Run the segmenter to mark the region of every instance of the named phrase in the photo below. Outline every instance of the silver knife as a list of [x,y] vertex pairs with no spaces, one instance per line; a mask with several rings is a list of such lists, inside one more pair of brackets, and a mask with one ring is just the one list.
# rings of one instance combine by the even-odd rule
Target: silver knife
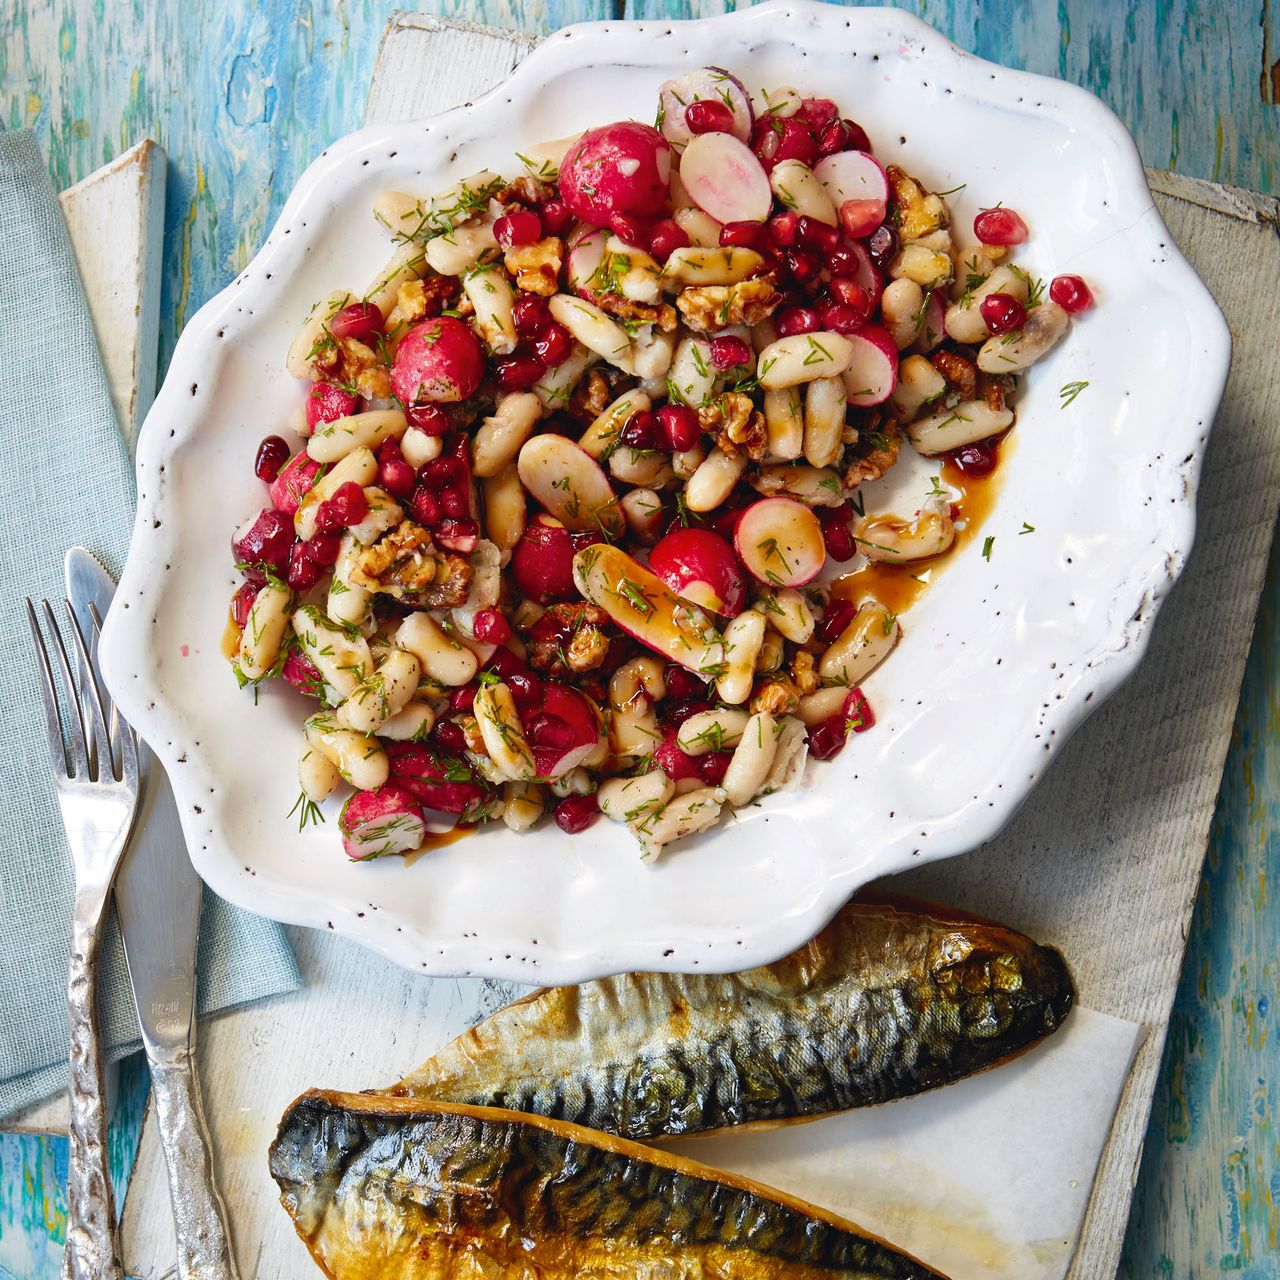
[[[152,1099],[167,1165],[178,1252],[178,1272],[182,1280],[238,1280],[227,1228],[225,1208],[215,1184],[209,1135],[204,1117],[194,1055],[194,1009],[196,948],[202,897],[201,883],[189,860],[174,798],[162,766],[143,745],[139,753],[144,783],[132,840],[115,885],[115,901],[152,1081]],[[90,553],[75,547],[66,554],[64,566],[68,597],[86,635],[94,634],[91,607],[104,618],[115,590],[111,578]]]

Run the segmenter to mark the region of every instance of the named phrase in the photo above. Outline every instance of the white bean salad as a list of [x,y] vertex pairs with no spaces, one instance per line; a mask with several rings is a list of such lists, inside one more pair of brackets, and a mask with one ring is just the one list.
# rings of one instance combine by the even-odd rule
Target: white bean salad
[[859,488],[893,466],[903,445],[981,473],[1014,421],[1014,377],[1047,352],[1094,299],[1079,276],[1060,275],[1046,287],[1008,259],[1029,229],[1013,208],[988,207],[960,234],[943,195],[875,155],[868,135],[832,102],[783,87],[753,97],[731,73],[704,67],[661,86],[656,125],[623,120],[518,154],[514,177],[484,170],[433,196],[386,191],[373,212],[396,246],[385,269],[361,295],[340,289],[316,303],[287,354],[287,369],[308,388],[293,424],[301,449],[273,434],[260,443],[255,468],[271,499],[232,536],[239,573],[227,648],[241,685],[281,678],[314,704],[303,723],[297,813],[304,825],[342,784],[351,789],[338,824],[352,860],[429,846],[445,815],[461,826],[496,820],[524,832],[550,812],[564,832],[581,832],[603,815],[629,827],[644,859],[801,778],[808,758],[829,759],[875,720],[860,683],[894,650],[902,624],[881,602],[831,594],[829,565],[860,561],[909,563],[945,554],[956,537],[956,513],[942,485],[913,513],[867,512]]

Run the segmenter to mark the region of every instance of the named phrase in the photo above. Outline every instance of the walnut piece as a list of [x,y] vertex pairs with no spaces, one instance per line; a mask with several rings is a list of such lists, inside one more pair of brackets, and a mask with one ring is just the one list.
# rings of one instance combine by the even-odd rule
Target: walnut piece
[[793,657],[791,665],[791,678],[800,696],[807,696],[817,691],[821,683],[813,654],[804,650],[798,650]]
[[793,714],[798,710],[800,695],[795,683],[786,675],[774,675],[757,682],[749,704],[749,709],[752,713],[766,712],[774,716],[781,716]]
[[494,199],[504,206],[517,205],[531,206],[541,204],[554,197],[556,192],[553,186],[530,175],[520,175],[494,194]]
[[673,332],[679,324],[675,309],[668,303],[649,304],[631,300],[618,293],[606,291],[592,294],[592,300],[606,313],[632,324],[652,324],[664,332]]
[[467,714],[457,718],[456,722],[463,733],[467,749],[478,756],[489,756],[478,721],[474,715]]
[[328,340],[319,342],[312,363],[312,370],[315,377],[352,389],[355,394],[372,399],[388,397],[391,391],[389,372],[373,349],[356,339],[338,339],[329,335]]
[[687,326],[698,333],[712,333],[733,325],[754,325],[771,314],[782,301],[782,294],[777,292],[773,275],[765,274],[733,285],[692,286],[681,290],[676,299],[676,304]]
[[945,349],[939,349],[931,353],[928,358],[935,368],[946,380],[950,388],[959,394],[962,399],[969,400],[975,398],[977,391],[977,367],[974,360],[958,351]]
[[515,276],[516,285],[519,290],[552,297],[558,290],[558,279],[561,266],[564,246],[558,237],[546,237],[533,243],[513,246],[505,251],[504,263],[508,271]]
[[565,414],[584,426],[590,425],[610,403],[635,381],[612,366],[595,366],[577,384],[563,408]]
[[605,629],[608,623],[608,614],[596,605],[585,603],[558,603],[550,606],[527,633],[526,638],[529,665],[551,676],[561,676],[593,670],[600,666],[608,654],[610,639]]
[[907,244],[947,225],[947,210],[941,198],[933,194],[927,194],[917,182],[897,166],[889,165],[886,169],[891,188],[893,209],[901,242]]
[[715,438],[717,444],[727,454],[745,453],[754,461],[760,461],[767,450],[768,438],[764,417],[748,395],[738,392],[725,392],[697,410],[702,429]]
[[456,278],[433,275],[422,279],[412,279],[399,286],[395,305],[387,319],[387,331],[393,331],[399,323],[412,323],[429,316],[439,316],[459,290]]
[[466,601],[474,571],[462,556],[437,551],[427,530],[410,520],[404,520],[359,554],[349,573],[351,584],[426,608],[457,607]]
[[1001,412],[1006,406],[1006,398],[1012,388],[1012,379],[1006,375],[994,375],[979,371],[977,378],[977,392],[985,401],[988,407],[995,412]]
[[892,422],[886,422],[875,430],[864,430],[859,433],[858,447],[867,449],[861,456],[855,457],[844,476],[844,488],[851,491],[861,483],[877,479],[884,475],[897,460],[901,442],[898,426]]

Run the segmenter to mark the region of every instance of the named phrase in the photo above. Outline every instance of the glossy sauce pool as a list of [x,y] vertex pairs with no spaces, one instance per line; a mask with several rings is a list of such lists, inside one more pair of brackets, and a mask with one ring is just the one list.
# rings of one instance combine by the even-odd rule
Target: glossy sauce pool
[[401,856],[406,867],[412,866],[419,858],[437,849],[448,845],[475,833],[480,828],[474,825],[468,826],[456,826],[439,832],[428,832],[426,840],[419,848],[405,853]]

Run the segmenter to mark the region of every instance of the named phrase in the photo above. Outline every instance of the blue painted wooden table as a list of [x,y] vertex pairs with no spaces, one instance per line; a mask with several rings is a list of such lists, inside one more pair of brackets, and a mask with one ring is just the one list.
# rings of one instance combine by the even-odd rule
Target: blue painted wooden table
[[[160,140],[170,156],[160,371],[185,320],[252,257],[299,172],[325,143],[360,124],[368,81],[393,0],[268,0],[263,4],[180,5],[170,0],[20,0],[0,8],[0,126],[37,128],[57,184],[70,185],[144,136]],[[1235,1275],[1254,1280],[1280,1275],[1280,1130],[1270,1020],[1277,993],[1280,916],[1269,910],[1269,887],[1280,879],[1280,567],[1274,555],[1227,764],[1128,1234],[1122,1275],[1141,1278]],[[1270,192],[1280,179],[1280,7],[1271,0],[921,0],[910,7],[965,47],[993,60],[1073,80],[1100,94],[1132,128],[1148,164]],[[63,1222],[64,1143],[3,1137],[0,1141],[0,1277],[30,1280],[57,1275]],[[623,15],[624,5],[584,0],[422,4],[432,12],[546,33],[571,21]],[[145,1096],[146,1073],[135,1064],[125,1072],[113,1143],[113,1163],[124,1182]],[[625,16],[699,16],[734,6],[691,0],[631,0]]]

